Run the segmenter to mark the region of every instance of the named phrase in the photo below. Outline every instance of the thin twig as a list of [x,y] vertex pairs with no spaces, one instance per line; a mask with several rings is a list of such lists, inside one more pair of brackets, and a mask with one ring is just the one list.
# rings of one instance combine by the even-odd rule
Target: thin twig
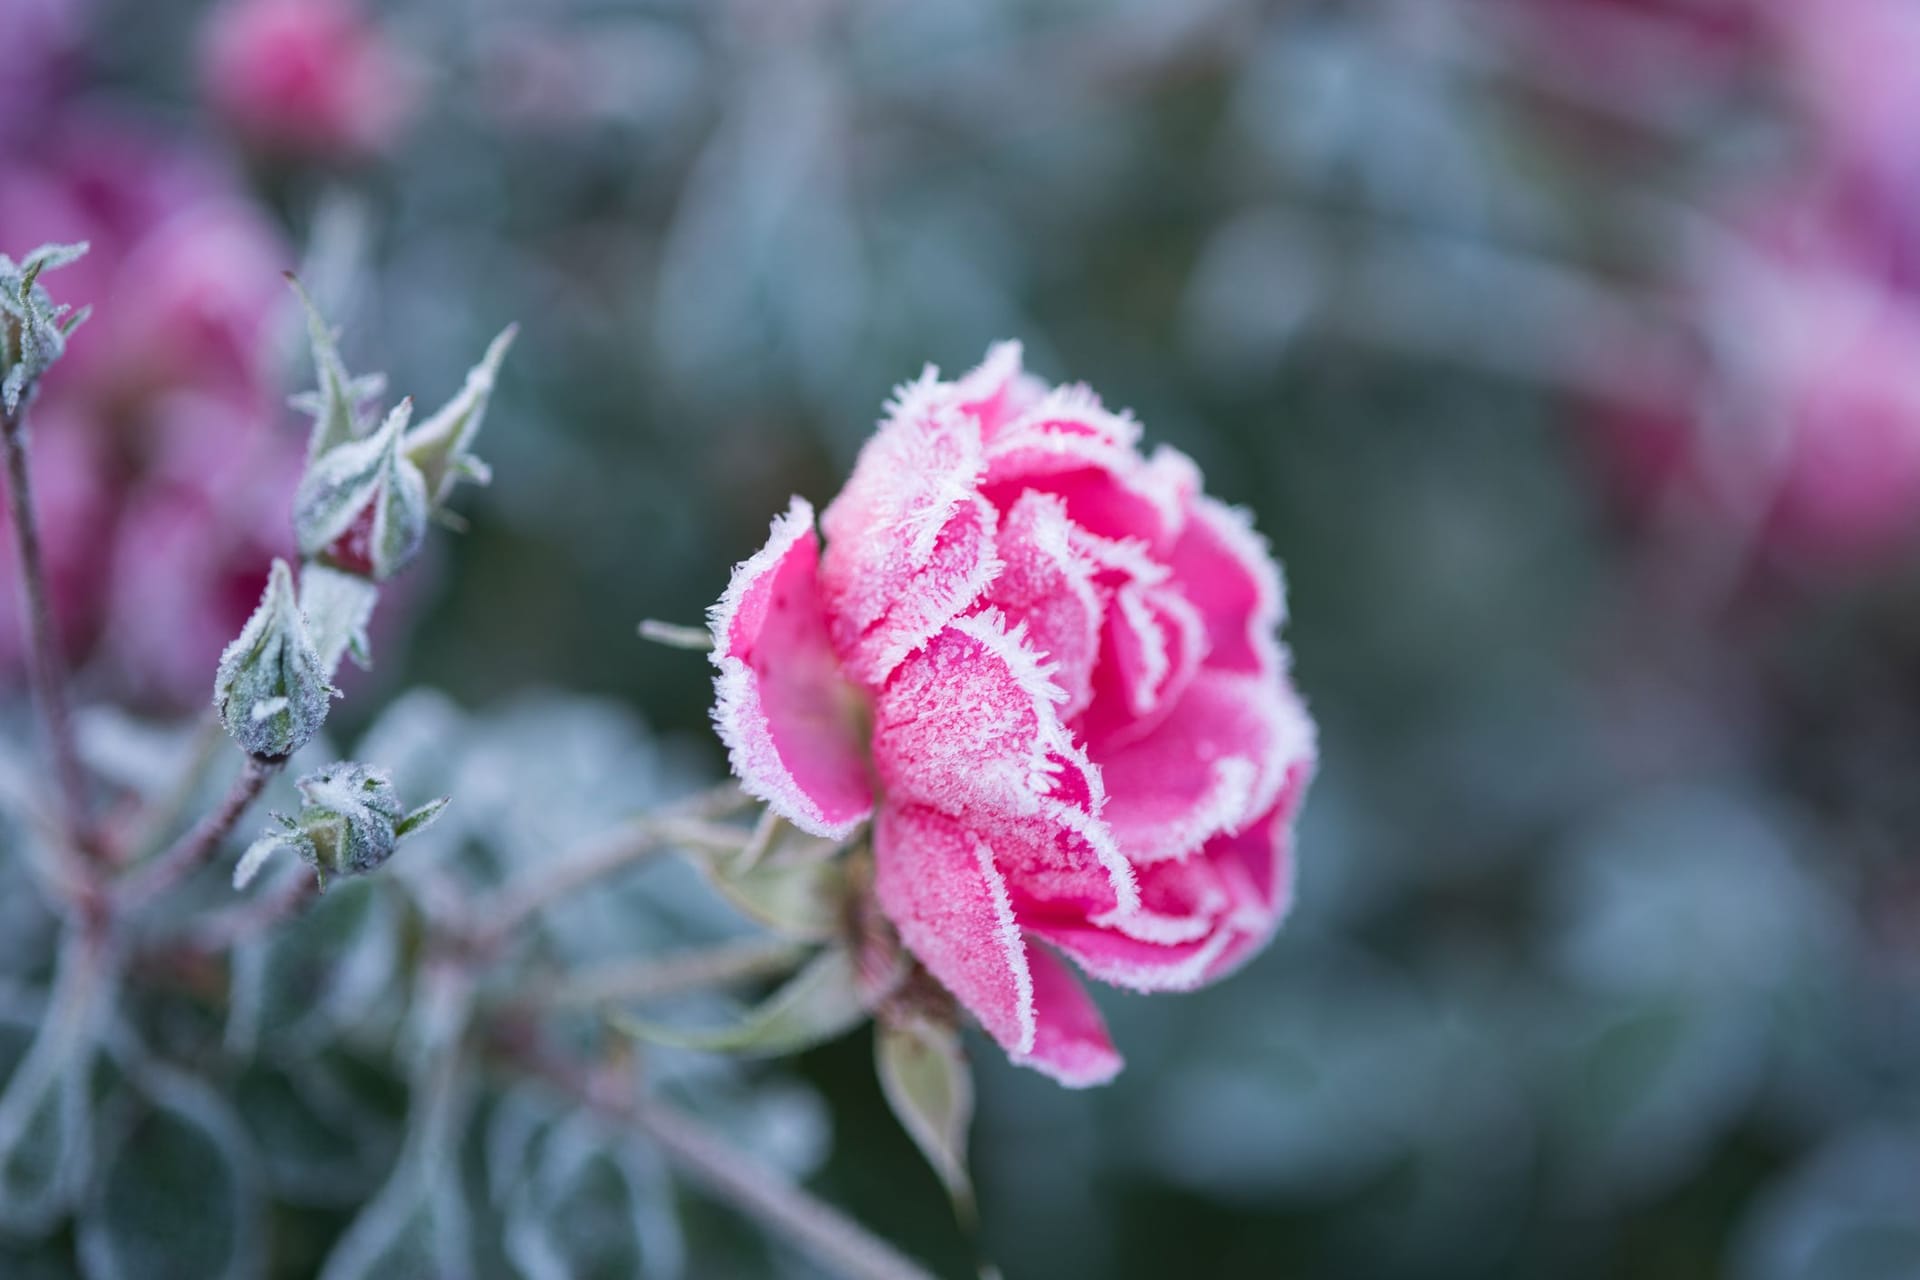
[[285,767],[285,757],[249,756],[221,804],[166,850],[131,870],[119,886],[120,901],[135,904],[149,901],[170,889],[209,861],[266,785]]
[[784,940],[755,938],[676,954],[614,962],[573,974],[556,982],[540,984],[536,1000],[539,1008],[548,1008],[658,999],[683,993],[779,975],[791,969],[805,954],[806,948]]
[[637,866],[676,844],[736,854],[750,839],[748,832],[669,812],[631,819],[568,853],[524,872],[497,890],[475,910],[476,924],[468,931],[472,943],[484,949],[499,945],[519,926],[546,908],[603,879]]
[[115,846],[121,862],[131,862],[158,852],[168,833],[175,829],[204,783],[207,773],[223,750],[227,739],[218,714],[209,709],[200,718],[192,732],[187,757],[174,779],[163,794],[130,814]]
[[678,1109],[636,1094],[622,1082],[588,1074],[565,1063],[549,1060],[523,1046],[508,1047],[514,1062],[576,1099],[645,1133],[680,1171],[714,1197],[758,1223],[832,1273],[853,1280],[933,1280],[931,1273],[843,1212],[749,1160]]
[[64,805],[65,831],[74,849],[84,855],[91,852],[84,779],[75,742],[67,700],[64,662],[58,645],[28,466],[24,407],[16,412],[0,411],[0,451],[4,451],[8,504],[20,567],[20,593],[35,696],[42,715]]
[[638,627],[638,634],[642,638],[668,647],[692,651],[709,652],[713,649],[713,638],[706,629],[687,626],[649,618],[642,620]]
[[270,888],[238,904],[202,918],[188,936],[188,944],[200,952],[212,954],[224,952],[253,939],[298,914],[321,893],[319,880],[310,867],[303,864],[286,874]]
[[607,876],[645,861],[660,851],[665,841],[658,824],[650,818],[638,818],[623,824],[551,862],[521,874],[493,893],[475,909],[476,922],[470,931],[478,947],[495,947],[525,922],[552,904]]

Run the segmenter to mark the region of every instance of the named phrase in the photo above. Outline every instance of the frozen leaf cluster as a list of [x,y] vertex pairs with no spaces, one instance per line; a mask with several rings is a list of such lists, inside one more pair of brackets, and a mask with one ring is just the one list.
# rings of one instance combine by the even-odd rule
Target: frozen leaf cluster
[[499,367],[516,331],[510,327],[496,338],[479,364],[470,371],[460,392],[430,418],[413,425],[411,400],[403,400],[383,417],[374,407],[385,386],[384,375],[350,375],[340,354],[335,335],[302,290],[318,387],[293,398],[293,405],[313,418],[307,468],[295,497],[294,528],[304,558],[375,581],[386,581],[410,563],[421,547],[430,519],[444,516],[445,505],[459,479],[485,484],[491,473],[469,448],[483,421]]
[[30,395],[39,378],[64,354],[67,339],[89,315],[89,308],[55,303],[38,280],[44,272],[73,263],[87,252],[88,245],[82,243],[69,245],[43,244],[18,263],[0,253],[0,403],[9,415],[16,413]]

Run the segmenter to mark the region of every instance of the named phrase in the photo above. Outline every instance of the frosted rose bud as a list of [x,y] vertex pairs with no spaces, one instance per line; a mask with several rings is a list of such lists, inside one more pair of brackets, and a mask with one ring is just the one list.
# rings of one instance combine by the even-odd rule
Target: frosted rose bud
[[366,874],[388,861],[398,841],[432,823],[448,803],[446,796],[408,813],[402,807],[390,775],[385,770],[350,762],[337,762],[300,779],[296,785],[303,799],[297,816],[274,815],[278,827],[251,845],[237,865],[234,878],[235,888],[242,888],[255,877],[268,856],[283,848],[296,852],[313,867],[323,886],[328,877]]
[[1196,466],[1171,448],[1142,456],[1137,423],[1108,411],[1086,387],[1048,388],[1021,371],[1019,347],[1005,343],[958,383],[928,375],[902,390],[823,520],[824,555],[809,504],[797,498],[712,611],[718,728],[744,786],[806,832],[842,838],[871,817],[877,901],[913,954],[1014,1058],[1072,1086],[1103,1083],[1121,1067],[1099,1013],[1070,969],[1141,992],[1190,989],[1222,977],[1265,945],[1290,904],[1292,826],[1315,762],[1315,728],[1289,682],[1280,571],[1243,515],[1202,494]]
[[373,435],[335,446],[311,461],[294,498],[295,535],[303,555],[319,558],[339,569],[378,580],[387,580],[412,560],[424,540],[431,510],[427,484],[418,467],[405,456],[404,440],[412,402],[402,401]]
[[202,63],[203,93],[213,111],[242,138],[259,149],[303,158],[353,159],[385,150],[397,137],[413,107],[417,75],[413,65],[390,45],[383,33],[353,0],[233,0],[214,10],[207,23]]
[[266,757],[286,757],[309,742],[324,721],[333,692],[327,673],[308,633],[294,594],[292,573],[284,560],[275,560],[262,601],[242,631],[221,656],[216,673],[214,703],[230,735],[250,754]]
[[75,310],[69,305],[55,303],[37,279],[44,273],[75,262],[87,252],[87,243],[72,245],[44,245],[27,254],[19,263],[0,253],[0,406],[11,416],[32,394],[39,379],[65,352],[67,338],[87,318],[88,309]]

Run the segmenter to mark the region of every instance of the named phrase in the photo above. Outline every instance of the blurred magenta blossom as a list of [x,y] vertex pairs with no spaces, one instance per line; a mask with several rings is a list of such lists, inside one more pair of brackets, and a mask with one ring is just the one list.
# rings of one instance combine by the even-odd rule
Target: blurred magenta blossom
[[383,152],[395,142],[413,109],[417,70],[355,0],[230,0],[211,11],[205,28],[202,67],[203,93],[211,109],[242,141],[264,152],[295,159],[352,160]]
[[1278,632],[1285,611],[1279,569],[1243,515],[1204,495],[1195,464],[1169,447],[1142,457],[1137,423],[1106,410],[1084,385],[1050,389],[1021,371],[1019,347],[1006,343],[958,383],[926,375],[903,389],[822,522],[823,558],[810,505],[796,497],[762,550],[739,567],[712,620],[719,671],[716,720],[743,783],[803,830],[842,838],[872,815],[877,900],[908,948],[1014,1058],[1072,1086],[1104,1083],[1122,1066],[1097,1010],[1054,948],[1099,980],[1143,991],[1188,990],[1231,972],[1270,938],[1291,900],[1291,828],[1315,764],[1315,729],[1292,687]]
[[[291,254],[265,216],[209,157],[121,120],[66,106],[33,140],[0,150],[0,243],[24,247],[50,240],[89,241],[92,251],[56,281],[62,301],[106,302],[45,383],[31,411],[36,469],[61,632],[75,659],[96,657],[119,691],[149,704],[183,706],[205,700],[213,661],[257,601],[271,556],[291,549],[284,511],[301,463],[297,438],[281,431],[271,337]],[[20,668],[12,550],[0,559],[0,673],[15,679]]]
[[1913,549],[1920,536],[1920,160],[1906,125],[1920,108],[1920,11],[1901,0],[1841,0],[1833,5],[1749,7],[1764,18],[1766,40],[1747,52],[1776,60],[1788,102],[1791,148],[1777,171],[1716,187],[1670,290],[1698,346],[1667,373],[1619,370],[1635,383],[1634,409],[1609,413],[1603,437],[1631,496],[1655,510],[1700,513],[1770,557],[1805,566],[1871,565]]

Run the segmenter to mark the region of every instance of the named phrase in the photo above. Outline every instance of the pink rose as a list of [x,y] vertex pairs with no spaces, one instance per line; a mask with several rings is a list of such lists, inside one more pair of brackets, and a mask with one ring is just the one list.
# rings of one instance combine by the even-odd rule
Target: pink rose
[[1656,513],[1693,512],[1732,536],[1759,538],[1759,550],[1788,565],[1819,569],[1872,566],[1920,546],[1920,300],[1888,282],[1876,245],[1864,244],[1813,188],[1738,204],[1707,252],[1696,255],[1681,301],[1702,340],[1699,355],[1656,379],[1637,373],[1643,406],[1605,418],[1601,439],[1629,497]]
[[877,900],[913,954],[1015,1059],[1075,1087],[1105,1082],[1122,1066],[1097,1010],[1060,955],[1099,980],[1143,991],[1188,990],[1225,975],[1273,934],[1291,899],[1291,828],[1315,762],[1314,727],[1288,680],[1281,573],[1243,516],[1204,495],[1192,461],[1165,447],[1143,458],[1134,421],[1107,411],[1083,385],[1050,390],[1021,371],[1019,347],[1003,343],[967,378],[943,384],[932,371],[904,389],[821,522],[827,544],[823,557],[810,506],[796,497],[761,551],[739,566],[713,614],[719,730],[743,785],[804,831],[839,838],[872,817]]
[[213,111],[242,138],[262,150],[305,158],[352,159],[383,151],[394,141],[413,107],[415,70],[352,0],[231,0],[212,13],[206,32],[202,70],[204,94]]

